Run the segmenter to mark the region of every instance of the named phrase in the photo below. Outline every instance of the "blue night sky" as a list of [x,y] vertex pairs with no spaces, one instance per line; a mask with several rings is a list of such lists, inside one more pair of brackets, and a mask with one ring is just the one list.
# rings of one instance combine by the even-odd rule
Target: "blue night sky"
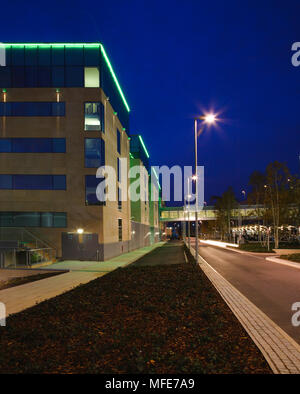
[[286,162],[292,171],[299,173],[300,131],[299,105],[300,89],[300,69],[291,65],[292,43],[300,40],[300,0],[277,1],[263,0],[226,1],[178,0],[122,0],[89,2],[52,0],[51,2],[14,1],[1,7],[1,42],[91,42],[100,41],[104,44],[131,108],[131,132],[142,134],[149,151],[152,165],[192,165],[194,160],[193,117],[205,110],[215,110],[223,120],[217,128],[206,129],[199,139],[199,165],[205,165],[205,198],[208,202],[210,195],[221,194],[230,184],[234,187],[237,197],[241,198],[241,190],[246,187],[250,173],[255,169],[263,170],[270,161],[276,160]]

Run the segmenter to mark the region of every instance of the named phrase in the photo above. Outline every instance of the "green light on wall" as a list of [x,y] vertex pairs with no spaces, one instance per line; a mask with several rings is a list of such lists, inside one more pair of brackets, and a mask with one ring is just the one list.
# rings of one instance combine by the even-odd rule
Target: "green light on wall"
[[123,93],[113,69],[108,57],[102,44],[101,45],[101,50],[104,58],[112,76],[114,80],[120,94],[126,108],[129,113],[130,111],[130,109],[128,104]]
[[114,71],[109,59],[103,46],[101,43],[3,43],[3,45],[8,48],[9,47],[21,48],[23,47],[34,48],[38,47],[45,48],[56,48],[60,47],[76,48],[80,47],[97,48],[101,48],[101,51],[114,81],[121,97],[124,104],[128,112],[130,112],[130,108],[127,102],[125,97]]
[[148,159],[150,157],[145,145],[141,136],[142,135],[139,135],[139,139],[142,145],[144,150],[147,157]]
[[161,189],[160,182],[159,184],[159,179],[156,171],[155,168],[152,168],[152,169],[157,180],[159,189]]

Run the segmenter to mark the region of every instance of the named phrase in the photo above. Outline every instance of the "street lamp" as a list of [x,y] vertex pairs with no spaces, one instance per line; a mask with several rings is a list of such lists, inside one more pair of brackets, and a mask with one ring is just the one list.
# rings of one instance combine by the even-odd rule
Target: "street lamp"
[[[198,264],[198,184],[197,163],[197,140],[198,134],[197,125],[198,119],[203,121],[204,123],[209,124],[213,124],[215,123],[217,119],[215,114],[211,113],[210,114],[206,114],[195,118],[194,121],[195,146],[195,177],[194,175],[195,183],[196,204],[195,217],[195,237],[196,245],[195,249],[196,257],[196,264]],[[201,127],[199,135],[203,132],[204,126]]]

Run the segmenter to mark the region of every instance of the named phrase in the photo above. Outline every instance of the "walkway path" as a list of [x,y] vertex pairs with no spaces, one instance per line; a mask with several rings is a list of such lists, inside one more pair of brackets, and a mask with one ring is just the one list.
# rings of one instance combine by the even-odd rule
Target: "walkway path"
[[125,266],[133,262],[142,256],[152,251],[164,243],[159,243],[146,247],[127,253],[104,262],[96,262],[69,261],[57,263],[46,267],[46,271],[53,269],[69,269],[70,272],[26,284],[5,289],[0,291],[0,302],[5,304],[7,316],[11,314],[19,312],[32,306],[42,301],[59,295],[81,284],[86,283],[111,271],[119,267]]

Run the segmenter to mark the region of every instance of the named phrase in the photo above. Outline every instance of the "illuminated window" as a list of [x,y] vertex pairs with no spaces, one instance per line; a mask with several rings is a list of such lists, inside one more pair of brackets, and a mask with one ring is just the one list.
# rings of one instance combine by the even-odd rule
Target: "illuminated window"
[[84,72],[84,79],[85,77],[84,86],[87,87],[99,87],[100,85],[99,73],[99,69],[96,67],[85,67]]
[[100,130],[104,132],[104,107],[102,103],[100,102],[88,102],[90,103],[85,103],[85,124],[84,129],[87,131],[95,131]]

